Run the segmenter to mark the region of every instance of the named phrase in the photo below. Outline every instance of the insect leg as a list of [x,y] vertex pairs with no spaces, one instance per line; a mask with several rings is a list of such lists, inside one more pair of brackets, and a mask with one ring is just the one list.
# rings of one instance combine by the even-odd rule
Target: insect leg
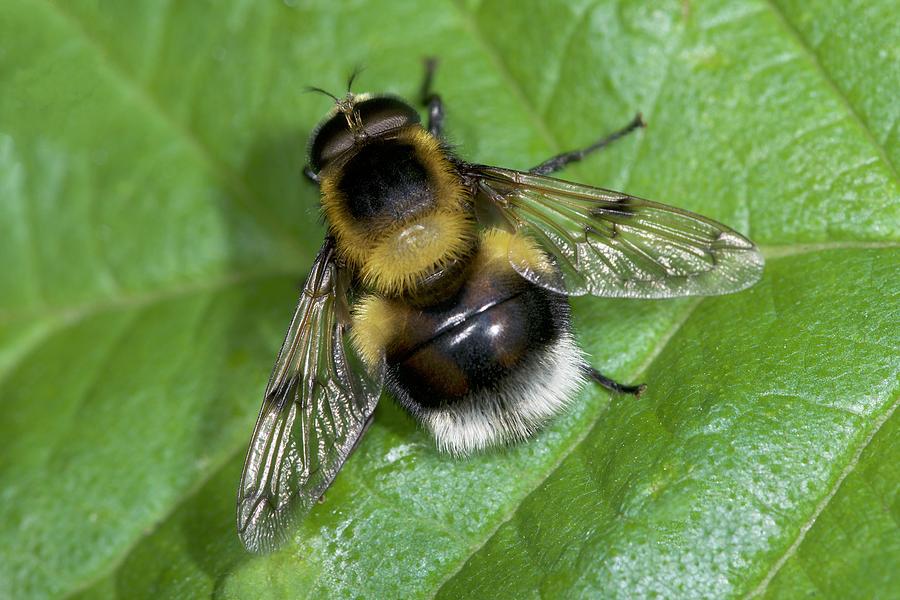
[[591,366],[585,366],[585,375],[594,382],[613,392],[629,394],[639,397],[646,388],[646,384],[632,385],[628,385],[622,384],[610,378],[605,376]]
[[422,87],[420,99],[422,103],[428,110],[428,123],[427,128],[430,133],[438,137],[443,137],[443,132],[444,110],[442,101],[440,96],[432,91],[432,84],[437,65],[437,59],[432,57],[425,60],[425,76]]
[[562,153],[550,158],[529,170],[529,172],[541,175],[547,175],[560,170],[571,163],[579,161],[589,154],[605,147],[635,130],[646,126],[639,112],[628,125],[621,129],[611,134],[584,148]]
[[303,170],[303,173],[306,178],[314,184],[318,186],[320,182],[319,175],[312,170],[309,165],[306,165]]

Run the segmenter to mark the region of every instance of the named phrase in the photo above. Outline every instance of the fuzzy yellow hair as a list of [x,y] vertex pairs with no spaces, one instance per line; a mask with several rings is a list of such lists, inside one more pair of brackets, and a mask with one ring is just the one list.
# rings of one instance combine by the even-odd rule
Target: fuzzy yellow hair
[[518,234],[513,234],[501,229],[491,229],[484,232],[481,239],[481,248],[477,259],[485,264],[496,261],[509,262],[528,266],[536,271],[551,272],[553,267],[548,256],[531,238]]
[[429,274],[445,267],[453,260],[463,259],[474,247],[476,235],[475,224],[469,215],[460,211],[441,211],[428,214],[391,230],[371,249],[361,266],[363,282],[385,296],[397,296],[411,290]]
[[373,294],[369,294],[360,299],[353,308],[353,326],[351,330],[352,342],[360,356],[369,368],[373,368],[377,364],[391,340],[398,334],[400,321],[405,321],[402,315],[404,307],[392,301]]
[[322,208],[336,238],[339,251],[344,259],[361,272],[366,283],[385,295],[397,295],[407,291],[422,277],[466,253],[471,247],[475,236],[474,225],[468,205],[468,195],[437,139],[418,125],[401,129],[397,134],[397,141],[414,147],[416,157],[426,170],[436,192],[435,205],[427,214],[414,216],[403,221],[360,224],[349,214],[346,201],[338,187],[340,165],[324,170],[321,181]]

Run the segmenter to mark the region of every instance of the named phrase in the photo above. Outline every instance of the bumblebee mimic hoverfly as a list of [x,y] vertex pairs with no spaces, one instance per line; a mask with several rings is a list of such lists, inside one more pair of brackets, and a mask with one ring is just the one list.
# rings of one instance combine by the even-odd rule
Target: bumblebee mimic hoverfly
[[334,99],[335,105],[312,135],[306,176],[319,186],[328,232],[311,269],[270,378],[247,455],[238,492],[237,517],[240,538],[250,551],[263,552],[276,548],[288,524],[306,513],[321,497],[365,431],[384,387],[434,438],[439,448],[457,456],[529,437],[570,403],[588,379],[618,393],[639,394],[644,387],[619,384],[588,365],[573,335],[567,296],[588,294],[606,297],[647,298],[724,294],[741,290],[759,280],[764,260],[752,242],[726,226],[696,214],[624,194],[555,179],[547,176],[644,125],[639,114],[627,127],[583,149],[560,154],[524,172],[466,162],[454,154],[442,136],[443,104],[431,88],[435,62],[429,60],[421,99],[429,117],[424,127],[414,106],[393,96],[350,93]]

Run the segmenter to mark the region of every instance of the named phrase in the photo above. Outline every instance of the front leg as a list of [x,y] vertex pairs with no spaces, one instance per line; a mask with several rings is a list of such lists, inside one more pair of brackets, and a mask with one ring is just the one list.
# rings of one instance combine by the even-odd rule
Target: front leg
[[432,91],[432,84],[437,65],[437,59],[428,57],[425,61],[425,76],[421,91],[420,102],[428,109],[428,118],[427,129],[433,135],[439,138],[443,138],[443,132],[444,110],[442,101],[440,96]]
[[621,129],[611,134],[584,148],[562,153],[551,158],[530,169],[529,172],[541,175],[548,175],[560,170],[571,163],[580,161],[587,155],[605,147],[635,130],[646,126],[639,112],[628,125]]

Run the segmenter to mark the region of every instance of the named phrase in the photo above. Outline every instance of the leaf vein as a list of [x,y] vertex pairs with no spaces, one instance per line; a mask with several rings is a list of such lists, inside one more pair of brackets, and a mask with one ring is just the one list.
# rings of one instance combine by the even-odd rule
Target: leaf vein
[[[273,278],[295,276],[293,273],[281,272],[269,272],[265,273],[237,273],[226,277],[139,294],[120,297],[107,302],[95,303],[60,309],[54,312],[35,315],[34,319],[43,318],[53,321],[47,329],[30,342],[30,348],[25,348],[0,374],[0,384],[5,379],[5,375],[12,372],[32,350],[67,327],[71,327],[91,317],[106,311],[137,309],[153,304],[197,293],[210,292],[248,282]],[[11,322],[13,318],[0,314],[0,324]]]
[[852,104],[846,94],[840,88],[819,59],[815,49],[796,27],[788,19],[786,15],[778,5],[777,0],[765,0],[773,14],[781,24],[783,28],[798,45],[808,57],[811,63],[833,94],[845,108],[849,116],[859,127],[868,141],[874,148],[877,154],[887,167],[896,183],[899,179],[897,166],[893,164],[887,154],[884,146],[880,144],[869,126]]
[[549,85],[543,104],[537,111],[541,116],[541,120],[546,120],[546,115],[552,105],[553,97],[558,90],[562,76],[563,67],[566,63],[567,58],[573,50],[573,45],[577,34],[597,6],[598,2],[594,2],[585,8],[575,21],[568,34],[562,51],[556,65],[555,71],[551,77],[553,83]]
[[45,5],[55,14],[82,40],[85,47],[90,50],[107,69],[113,81],[129,92],[134,99],[163,122],[172,132],[179,139],[203,161],[231,192],[236,200],[255,218],[257,222],[278,236],[285,244],[300,254],[304,254],[302,248],[277,217],[269,213],[264,204],[254,201],[251,189],[233,169],[214,154],[213,149],[185,124],[180,122],[164,107],[162,103],[129,74],[129,70],[115,60],[112,53],[98,43],[78,19],[62,7],[57,0],[44,0]]
[[456,8],[462,19],[464,25],[476,42],[482,49],[506,84],[507,89],[511,90],[516,99],[520,103],[534,127],[553,151],[561,150],[561,144],[540,114],[535,104],[530,101],[522,85],[513,75],[497,49],[489,41],[481,30],[474,16],[461,5],[461,0],[451,0],[451,4]]
[[799,529],[797,536],[756,587],[747,594],[745,598],[757,597],[765,593],[768,586],[787,561],[796,554],[805,537],[818,518],[830,503],[849,474],[855,469],[859,462],[862,454],[892,415],[900,402],[900,396],[898,396],[887,411],[876,420],[872,429],[854,452],[848,463],[839,475],[835,482],[815,508],[810,516]]

